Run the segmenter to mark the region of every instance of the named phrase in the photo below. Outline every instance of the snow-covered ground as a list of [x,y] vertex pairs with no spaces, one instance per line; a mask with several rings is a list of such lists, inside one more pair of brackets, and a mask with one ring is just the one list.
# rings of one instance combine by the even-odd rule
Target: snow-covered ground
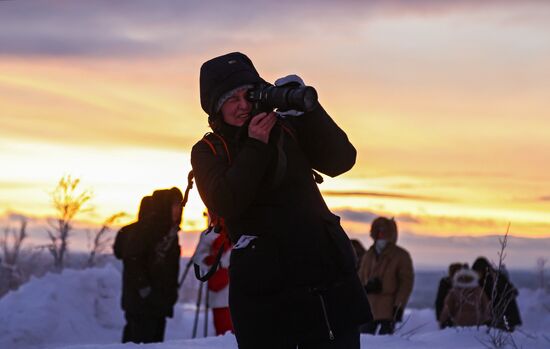
[[[119,344],[124,320],[119,304],[121,280],[120,272],[110,264],[101,268],[81,270],[66,270],[61,274],[48,274],[41,278],[36,278],[0,299],[0,348],[13,349],[52,348],[89,349],[94,348],[109,349],[138,348],[135,344]],[[438,330],[432,309],[408,309],[405,315],[407,320],[395,336],[361,336],[362,348],[484,348],[487,337],[484,329],[456,329]],[[550,295],[542,290],[522,289],[518,300],[525,325],[512,335],[519,348],[550,348]],[[178,304],[174,318],[168,321],[165,343],[148,345],[144,348],[161,349],[181,348],[192,349],[226,349],[237,348],[235,338],[230,333],[224,336],[190,339],[195,315],[195,306],[191,304]],[[199,335],[203,336],[203,311],[199,320]],[[209,334],[213,330],[210,323]]]

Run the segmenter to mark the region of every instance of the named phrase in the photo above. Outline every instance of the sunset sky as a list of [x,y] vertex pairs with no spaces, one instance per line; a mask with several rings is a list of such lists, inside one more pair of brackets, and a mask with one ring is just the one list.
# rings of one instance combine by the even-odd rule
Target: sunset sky
[[[405,0],[385,1],[299,1],[69,0],[0,1],[0,216],[16,213],[39,218],[53,214],[48,194],[61,176],[68,174],[82,179],[82,187],[93,189],[95,210],[81,219],[97,222],[120,210],[135,216],[140,198],[156,189],[175,186],[185,189],[191,147],[208,130],[205,115],[199,104],[198,77],[201,64],[209,58],[236,50],[247,54],[267,81],[295,72],[317,89],[321,103],[346,132],[358,151],[357,165],[343,176],[327,180],[320,186],[330,207],[342,216],[345,228],[353,235],[368,234],[368,226],[375,215],[395,216],[404,232],[431,236],[478,236],[504,233],[510,221],[512,236],[536,238],[550,238],[550,1]],[[185,229],[196,230],[203,226],[202,205],[195,188],[185,213]]]

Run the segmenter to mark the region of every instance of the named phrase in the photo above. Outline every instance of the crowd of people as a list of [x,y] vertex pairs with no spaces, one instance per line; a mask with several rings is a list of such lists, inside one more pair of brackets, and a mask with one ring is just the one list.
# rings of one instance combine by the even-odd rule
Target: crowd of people
[[182,192],[174,187],[170,189],[158,190],[149,196],[144,197],[141,202],[137,221],[122,228],[117,234],[113,248],[115,256],[123,261],[123,281],[121,305],[125,313],[126,324],[123,331],[123,342],[147,343],[163,341],[167,317],[173,317],[173,309],[178,297],[178,285],[180,254],[180,247],[178,239],[182,214]]
[[[370,233],[373,243],[367,250],[357,241],[350,241],[340,224],[340,218],[332,213],[326,204],[317,185],[323,181],[321,174],[335,177],[351,169],[356,161],[356,151],[345,133],[318,102],[316,92],[296,75],[285,76],[271,85],[261,77],[250,59],[242,53],[234,52],[207,60],[200,69],[200,100],[211,130],[192,147],[191,163],[198,190],[210,216],[209,228],[203,232],[193,258],[198,269],[197,278],[208,283],[217,335],[233,330],[240,349],[326,349],[360,349],[359,334],[394,334],[396,323],[401,321],[414,285],[414,270],[410,254],[397,244],[398,228],[394,218],[378,217],[372,223]],[[122,303],[127,322],[122,341],[145,343],[162,341],[167,317],[172,317],[178,291],[179,253],[178,233],[182,210],[182,193],[176,188],[157,191],[142,200],[138,221],[119,230],[114,247],[115,254],[124,263]],[[509,331],[521,322],[515,303],[509,298],[518,291],[484,259],[475,262],[471,271],[463,265],[453,265],[448,278],[443,281],[437,303],[437,315],[442,327],[490,324]]]
[[479,257],[474,262],[471,269],[467,263],[452,263],[448,269],[448,276],[444,277],[440,281],[435,303],[436,316],[441,328],[460,326],[478,326],[485,325],[511,332],[522,323],[520,314],[516,299],[518,291],[509,280],[503,267],[495,269],[485,257]]

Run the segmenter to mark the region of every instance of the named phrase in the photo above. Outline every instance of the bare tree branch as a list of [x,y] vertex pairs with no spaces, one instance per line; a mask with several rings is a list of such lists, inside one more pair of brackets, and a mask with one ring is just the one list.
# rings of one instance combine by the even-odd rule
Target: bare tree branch
[[51,242],[48,248],[54,259],[54,266],[58,271],[62,269],[64,265],[64,260],[68,247],[68,243],[72,229],[72,220],[79,214],[90,210],[91,208],[87,205],[92,197],[92,193],[89,189],[83,190],[79,190],[80,178],[73,179],[70,175],[61,177],[56,187],[50,195],[54,209],[56,210],[56,220],[48,222],[51,228],[47,230],[48,236]]
[[[119,212],[112,215],[105,220],[101,228],[96,231],[94,235],[93,242],[91,243],[90,254],[88,260],[88,267],[95,265],[95,260],[98,254],[102,254],[111,243],[113,239],[112,237],[106,237],[106,235],[110,230],[110,226],[116,222],[119,219],[127,215],[123,212]],[[88,232],[88,239],[91,240],[90,234]]]
[[0,241],[0,245],[2,248],[4,260],[4,263],[11,266],[15,266],[17,262],[23,243],[27,236],[26,230],[27,228],[27,219],[21,219],[19,231],[12,229],[8,227],[4,229],[4,234]]

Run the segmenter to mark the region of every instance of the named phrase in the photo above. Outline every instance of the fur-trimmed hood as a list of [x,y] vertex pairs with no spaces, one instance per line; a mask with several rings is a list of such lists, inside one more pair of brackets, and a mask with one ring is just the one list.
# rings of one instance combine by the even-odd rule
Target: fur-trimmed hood
[[479,286],[479,278],[478,274],[474,271],[470,269],[461,269],[454,274],[453,281],[453,287],[460,288],[474,288]]

